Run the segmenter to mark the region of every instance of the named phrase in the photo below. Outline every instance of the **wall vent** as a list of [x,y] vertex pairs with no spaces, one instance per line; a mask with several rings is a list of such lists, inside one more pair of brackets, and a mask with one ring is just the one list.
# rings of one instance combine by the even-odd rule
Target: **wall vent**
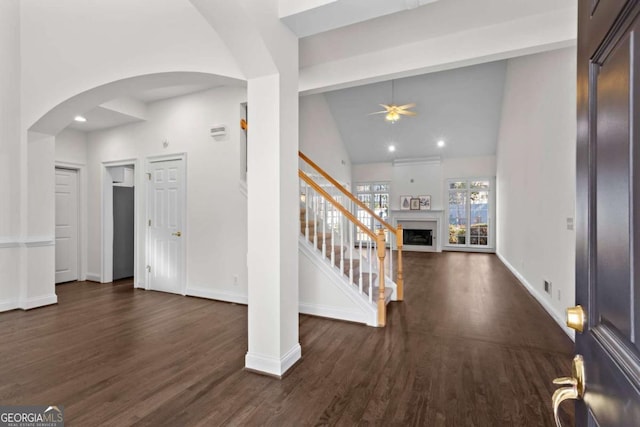
[[226,126],[224,125],[216,125],[210,128],[210,136],[215,138],[218,137],[222,137],[226,135]]

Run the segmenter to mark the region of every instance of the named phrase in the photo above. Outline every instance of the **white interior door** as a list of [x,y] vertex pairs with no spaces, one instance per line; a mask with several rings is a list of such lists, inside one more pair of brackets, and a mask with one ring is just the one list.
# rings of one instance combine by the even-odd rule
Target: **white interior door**
[[151,162],[149,173],[148,202],[149,224],[148,255],[149,289],[184,294],[184,219],[185,187],[184,160],[175,160]]
[[59,283],[78,280],[78,224],[79,220],[78,215],[78,176],[77,171],[73,170],[55,168],[55,175],[55,270],[55,282]]

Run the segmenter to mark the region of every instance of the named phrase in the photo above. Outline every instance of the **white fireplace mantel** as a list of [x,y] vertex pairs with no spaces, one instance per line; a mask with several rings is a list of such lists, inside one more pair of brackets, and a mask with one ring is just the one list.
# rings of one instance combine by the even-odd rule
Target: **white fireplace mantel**
[[442,220],[444,212],[443,210],[391,210],[391,218],[395,227],[400,223],[408,221],[423,222],[435,222],[435,228],[433,231],[434,244],[432,248],[422,248],[418,246],[407,246],[402,249],[406,250],[427,251],[431,251],[442,252]]

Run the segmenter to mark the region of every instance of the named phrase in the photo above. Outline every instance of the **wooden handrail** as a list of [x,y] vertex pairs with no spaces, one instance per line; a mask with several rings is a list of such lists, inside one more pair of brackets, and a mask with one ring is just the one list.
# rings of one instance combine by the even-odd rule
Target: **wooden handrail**
[[[346,197],[368,213],[380,223],[396,237],[396,242],[398,258],[398,265],[396,283],[396,296],[399,301],[402,301],[404,297],[404,278],[402,254],[403,248],[403,230],[401,225],[394,227],[385,221],[366,205],[347,190],[338,182],[319,166],[299,150],[299,157],[316,171],[323,177],[342,192]],[[334,206],[340,205],[340,210],[344,213],[345,211],[341,204],[335,204],[332,197],[312,180],[299,170],[299,175],[308,183],[312,182],[313,189],[320,190],[325,197],[331,201]],[[356,219],[357,222],[366,233],[375,240],[376,238],[371,236],[370,229],[366,226]],[[391,256],[390,261],[394,260]],[[350,214],[350,217],[356,218]]]
[[373,241],[377,241],[376,234],[372,231],[365,225],[361,222],[350,212],[345,208],[338,202],[328,193],[309,177],[301,170],[299,170],[299,177],[331,203],[334,207],[340,211],[341,213],[365,232]]
[[354,196],[324,170],[299,150],[299,157],[308,164],[322,176],[341,191],[346,196],[364,210],[371,215],[386,228],[396,235],[397,229],[387,222],[378,215],[365,204]]

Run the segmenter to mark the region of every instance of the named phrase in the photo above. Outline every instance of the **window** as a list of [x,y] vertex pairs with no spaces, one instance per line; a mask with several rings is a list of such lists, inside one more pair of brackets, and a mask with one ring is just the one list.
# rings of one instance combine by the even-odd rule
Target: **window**
[[[362,183],[356,184],[356,197],[366,205],[374,212],[387,222],[389,213],[389,198],[390,184],[386,182],[372,182],[370,183]],[[356,214],[357,219],[375,232],[382,225],[377,223],[371,215],[362,208],[357,207]],[[358,230],[356,236],[357,241],[366,240],[366,235],[360,230]]]
[[448,223],[449,233],[448,244],[452,246],[475,247],[490,247],[491,233],[494,231],[490,228],[491,208],[491,195],[492,179],[480,179],[448,180]]

